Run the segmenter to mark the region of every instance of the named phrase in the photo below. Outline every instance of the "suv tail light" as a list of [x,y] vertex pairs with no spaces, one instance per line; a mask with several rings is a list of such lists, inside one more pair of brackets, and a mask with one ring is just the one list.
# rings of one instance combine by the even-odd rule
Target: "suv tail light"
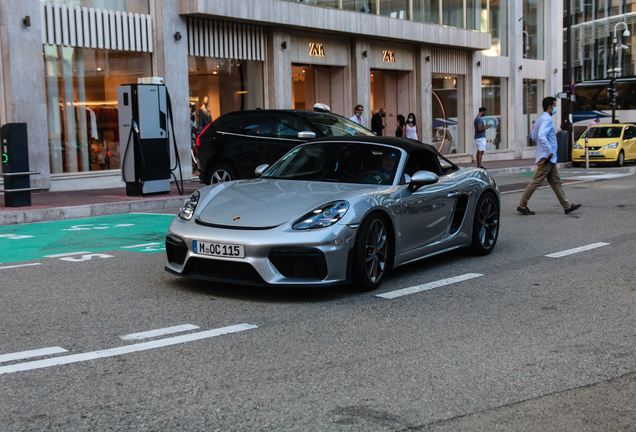
[[205,132],[210,125],[212,125],[213,121],[212,123],[209,123],[197,137],[196,140],[196,146],[199,147],[200,145],[200,138]]

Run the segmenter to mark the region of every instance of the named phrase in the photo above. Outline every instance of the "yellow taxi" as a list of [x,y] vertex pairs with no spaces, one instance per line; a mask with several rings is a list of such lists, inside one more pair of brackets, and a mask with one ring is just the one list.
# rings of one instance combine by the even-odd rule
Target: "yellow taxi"
[[589,127],[576,143],[572,151],[572,158],[573,166],[577,167],[585,163],[585,142],[587,137],[588,143],[589,161],[596,164],[601,163],[611,163],[619,167],[623,166],[625,160],[636,160],[636,125],[632,124],[615,124],[600,124]]

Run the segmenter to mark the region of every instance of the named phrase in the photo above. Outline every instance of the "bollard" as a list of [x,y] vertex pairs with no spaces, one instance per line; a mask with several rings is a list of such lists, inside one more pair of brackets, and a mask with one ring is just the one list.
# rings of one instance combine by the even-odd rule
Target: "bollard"
[[589,169],[589,152],[588,141],[588,137],[586,137],[585,140],[585,153],[586,165],[586,169]]

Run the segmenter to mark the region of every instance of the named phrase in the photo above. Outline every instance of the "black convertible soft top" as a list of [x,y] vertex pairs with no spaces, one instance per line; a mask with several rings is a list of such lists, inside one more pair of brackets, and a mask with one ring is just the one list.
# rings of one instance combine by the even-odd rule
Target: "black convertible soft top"
[[372,137],[348,136],[346,137],[328,137],[315,139],[311,141],[311,143],[318,142],[361,142],[375,144],[381,144],[394,146],[405,150],[409,154],[416,150],[423,150],[434,154],[434,155],[443,157],[433,145],[425,144],[415,140],[407,138],[391,137],[382,137],[378,136]]

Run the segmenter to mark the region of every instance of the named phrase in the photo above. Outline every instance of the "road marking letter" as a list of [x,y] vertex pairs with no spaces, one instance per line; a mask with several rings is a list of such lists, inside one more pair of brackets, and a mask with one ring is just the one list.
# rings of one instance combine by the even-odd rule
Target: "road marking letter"
[[590,250],[609,245],[609,243],[600,242],[596,243],[571,249],[559,252],[546,255],[546,257],[557,258],[573,254]]
[[96,359],[111,357],[129,353],[137,352],[184,343],[247,330],[258,328],[258,326],[244,323],[236,325],[215,329],[179,336],[109,349],[65,356],[28,362],[0,367],[0,375],[23,371],[39,369],[54,366],[81,362]]
[[192,330],[199,329],[199,327],[195,325],[190,324],[182,325],[159,329],[125,335],[119,337],[123,340],[138,340],[153,337],[176,333]]
[[485,274],[473,273],[469,273],[463,275],[415,286],[389,292],[377,295],[375,296],[380,298],[392,299],[403,296],[448,285],[483,276]]

